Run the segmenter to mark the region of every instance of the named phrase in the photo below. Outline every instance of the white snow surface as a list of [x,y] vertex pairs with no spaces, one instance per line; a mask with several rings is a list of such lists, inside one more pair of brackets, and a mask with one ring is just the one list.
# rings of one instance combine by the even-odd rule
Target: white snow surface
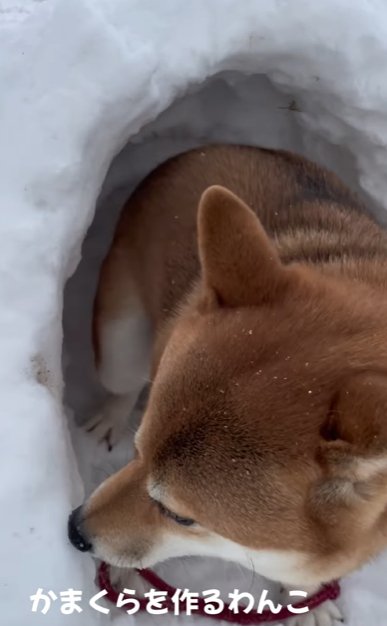
[[[386,220],[387,162],[387,6],[384,0],[97,0],[0,0],[0,396],[2,405],[0,451],[2,464],[0,486],[0,622],[7,626],[75,624],[85,626],[109,623],[111,618],[86,608],[80,615],[62,615],[57,601],[47,615],[32,614],[29,597],[38,587],[58,593],[69,588],[81,589],[87,599],[95,592],[93,561],[71,548],[66,537],[67,515],[97,483],[131,456],[130,440],[111,456],[100,451],[74,422],[81,423],[100,401],[101,393],[94,380],[90,346],[90,311],[99,265],[108,245],[120,205],[135,184],[161,160],[188,147],[210,141],[239,142],[294,149],[337,171],[366,201],[382,222]],[[342,606],[350,626],[387,625],[387,556],[383,556],[343,582]],[[157,568],[169,581],[189,588],[258,589],[261,582],[234,565],[209,560],[174,560]],[[136,616],[132,619],[124,614],[114,616],[114,624],[186,623],[194,618]],[[195,617],[198,626],[212,623]]]

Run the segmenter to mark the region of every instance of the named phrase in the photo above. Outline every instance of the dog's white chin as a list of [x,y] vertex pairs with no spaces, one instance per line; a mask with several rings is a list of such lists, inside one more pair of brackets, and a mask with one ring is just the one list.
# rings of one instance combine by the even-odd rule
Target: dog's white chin
[[118,553],[112,550],[106,542],[95,541],[94,546],[94,556],[113,566],[121,568],[134,568],[138,569],[149,568],[173,558],[193,556],[211,557],[237,563],[248,569],[253,569],[255,573],[268,579],[288,585],[306,586],[320,584],[319,578],[314,578],[310,570],[305,567],[307,560],[306,555],[295,551],[286,551],[270,549],[266,550],[252,550],[214,533],[208,533],[205,538],[195,535],[190,536],[168,535],[152,547],[140,560],[132,557],[124,552]]

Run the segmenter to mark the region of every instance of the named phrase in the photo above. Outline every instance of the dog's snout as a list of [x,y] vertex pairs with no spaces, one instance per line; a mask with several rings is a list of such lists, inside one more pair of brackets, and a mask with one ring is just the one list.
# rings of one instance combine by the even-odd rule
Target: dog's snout
[[68,522],[68,537],[73,546],[80,551],[85,552],[90,551],[92,547],[91,543],[88,539],[85,531],[82,519],[82,506],[77,508],[70,514]]

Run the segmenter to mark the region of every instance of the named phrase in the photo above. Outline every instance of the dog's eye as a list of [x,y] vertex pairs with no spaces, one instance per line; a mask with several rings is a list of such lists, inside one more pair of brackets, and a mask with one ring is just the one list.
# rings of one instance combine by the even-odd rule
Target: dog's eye
[[177,524],[185,526],[191,526],[195,524],[195,521],[192,519],[180,516],[171,511],[164,506],[161,502],[157,501],[156,502],[156,503],[160,511],[164,516],[169,518],[176,522]]
[[195,524],[195,522],[193,519],[189,518],[182,517],[177,515],[173,513],[171,513],[171,516],[174,521],[179,524],[185,526],[191,526]]

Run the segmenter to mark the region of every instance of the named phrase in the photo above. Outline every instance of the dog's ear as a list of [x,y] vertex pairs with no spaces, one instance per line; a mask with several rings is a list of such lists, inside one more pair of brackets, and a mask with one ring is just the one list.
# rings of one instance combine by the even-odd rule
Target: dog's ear
[[371,372],[364,372],[351,377],[343,386],[333,401],[328,417],[321,430],[322,439],[319,451],[319,458],[328,470],[331,477],[341,477],[359,485],[372,481],[379,476],[387,476],[387,374]]
[[271,301],[280,293],[289,286],[291,271],[282,264],[275,246],[266,233],[255,213],[240,199],[222,186],[211,186],[203,194],[199,203],[198,220],[199,253],[202,269],[202,274],[205,286],[211,289],[220,304],[226,306],[251,306]]

